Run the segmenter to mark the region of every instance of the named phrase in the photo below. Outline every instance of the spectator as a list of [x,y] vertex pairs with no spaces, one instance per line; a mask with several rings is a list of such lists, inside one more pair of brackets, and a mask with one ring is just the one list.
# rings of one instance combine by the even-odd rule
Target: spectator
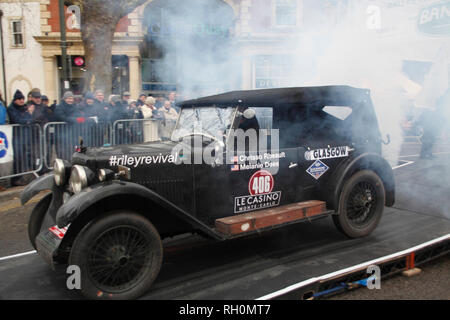
[[27,101],[26,103],[28,106],[31,102],[32,104],[32,95],[33,93],[37,93],[41,94],[41,92],[39,88],[34,88],[28,93],[27,97]]
[[48,122],[49,122],[52,115],[48,112],[48,108],[42,105],[42,97],[40,92],[38,91],[32,91],[31,94],[30,98],[30,102],[28,104],[29,107],[33,106],[34,110],[33,117],[33,121],[38,124],[43,125]]
[[49,100],[47,96],[46,95],[42,95],[41,102],[42,100],[42,107],[46,115],[48,121],[51,122],[55,122],[56,120],[55,114],[54,114],[56,106],[56,104],[49,105]]
[[[29,146],[33,144],[33,133],[31,127],[24,127],[19,130],[14,132],[13,144],[14,152],[14,173],[18,173],[27,172],[33,170],[34,165],[32,152],[36,150]],[[7,111],[12,125],[13,124],[30,125],[33,121],[34,105],[27,106],[25,103],[25,97],[21,91],[17,90],[14,95],[13,100]],[[11,179],[11,183],[16,186],[22,186],[28,184],[33,177],[31,176],[20,177]]]
[[158,95],[156,98],[155,108],[160,109],[162,107],[163,107],[165,99],[162,95]]
[[84,99],[79,106],[79,111],[81,116],[87,118],[94,118],[94,120],[96,116],[94,108],[95,99],[94,95],[90,92],[87,92],[84,97]]
[[144,119],[153,118],[157,118],[158,116],[158,109],[155,107],[156,99],[150,96],[146,98],[145,105],[141,107],[141,111]]
[[162,117],[165,120],[161,122],[161,123],[159,127],[159,136],[161,140],[165,140],[170,139],[172,133],[175,127],[176,122],[178,118],[178,114],[176,110],[172,107],[170,101],[166,100],[163,107],[159,109],[159,113]]
[[61,103],[56,107],[55,112],[55,118],[59,121],[71,123],[82,123],[86,120],[81,116],[79,111],[76,105],[74,104],[75,100],[74,94],[70,90],[64,93]]
[[7,110],[2,101],[0,101],[0,125],[8,124],[9,123],[9,119],[8,115]]
[[109,109],[108,104],[104,99],[104,93],[103,91],[98,89],[94,93],[94,99],[95,97],[93,108],[95,116],[97,116],[99,122],[106,122],[108,121]]
[[108,118],[109,122],[114,122],[118,120],[128,119],[128,116],[126,108],[124,108],[122,104],[121,99],[118,95],[111,95],[109,101],[109,113]]
[[137,101],[135,100],[131,100],[129,101],[128,112],[128,117],[131,119],[143,119],[143,115],[141,110],[137,106]]
[[49,100],[47,96],[46,95],[42,95],[41,100],[42,105],[45,107],[50,107],[49,104]]
[[172,108],[174,108],[177,112],[177,113],[179,112],[179,108],[176,104],[176,99],[177,95],[176,92],[170,92],[168,96],[168,101],[169,99]]
[[128,107],[131,95],[130,92],[126,91],[124,92],[123,93],[121,97],[121,102],[123,109],[126,109]]
[[176,121],[178,118],[178,114],[176,110],[171,106],[171,102],[168,100],[167,99],[164,103],[163,107],[159,109],[160,112],[165,120],[169,120]]
[[137,103],[137,107],[141,107],[141,106],[145,105],[145,103],[147,96],[145,93],[141,93],[139,96]]
[[11,124],[19,124],[28,125],[32,123],[33,119],[34,107],[32,106],[28,107],[25,103],[25,97],[20,90],[17,90],[14,95],[13,100],[7,110],[8,114]]

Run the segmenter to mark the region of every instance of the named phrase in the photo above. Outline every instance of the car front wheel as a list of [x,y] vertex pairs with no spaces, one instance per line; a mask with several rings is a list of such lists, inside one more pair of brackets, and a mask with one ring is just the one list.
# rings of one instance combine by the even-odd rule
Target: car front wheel
[[337,228],[348,237],[353,238],[363,237],[369,235],[377,226],[381,218],[384,209],[385,199],[385,189],[382,181],[376,173],[370,170],[363,170],[357,172],[346,181],[343,187],[340,195],[338,215],[333,216],[333,220]]
[[81,292],[87,299],[136,299],[149,289],[159,272],[161,266],[163,252],[161,239],[157,231],[150,221],[138,214],[131,212],[114,212],[95,220],[84,227],[75,240],[69,258],[69,265],[75,265],[80,268],[81,276]]

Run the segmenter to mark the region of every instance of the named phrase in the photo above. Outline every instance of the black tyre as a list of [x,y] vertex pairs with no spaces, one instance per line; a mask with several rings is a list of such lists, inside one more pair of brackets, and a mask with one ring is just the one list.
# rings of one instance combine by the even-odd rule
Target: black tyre
[[381,218],[384,209],[385,199],[385,191],[383,183],[377,174],[369,170],[363,170],[356,173],[345,182],[340,195],[338,215],[333,216],[333,220],[337,228],[348,237],[353,238],[363,237],[369,235],[377,226]]
[[42,230],[42,224],[44,220],[47,211],[50,205],[52,198],[52,194],[48,194],[37,203],[32,212],[28,224],[28,233],[29,239],[34,249],[36,249],[35,240],[37,236]]
[[122,211],[108,214],[95,220],[84,227],[75,239],[69,259],[69,265],[75,265],[79,267],[81,272],[81,292],[87,299],[135,299],[145,293],[150,287],[157,276],[161,267],[163,251],[160,237],[154,226],[144,217],[135,213]]

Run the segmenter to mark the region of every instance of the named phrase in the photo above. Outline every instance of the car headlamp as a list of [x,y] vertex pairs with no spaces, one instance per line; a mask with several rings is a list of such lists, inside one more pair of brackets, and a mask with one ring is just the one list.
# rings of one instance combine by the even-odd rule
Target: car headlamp
[[113,179],[115,175],[115,174],[112,170],[106,169],[100,169],[98,175],[98,180],[102,182]]
[[82,166],[78,165],[74,165],[76,166],[73,166],[69,182],[71,187],[72,191],[76,194],[80,192],[90,184],[94,180],[95,176],[95,175],[89,168]]
[[67,161],[60,159],[55,159],[53,167],[54,179],[56,185],[58,186],[62,186],[66,184],[68,176],[70,172],[71,166]]

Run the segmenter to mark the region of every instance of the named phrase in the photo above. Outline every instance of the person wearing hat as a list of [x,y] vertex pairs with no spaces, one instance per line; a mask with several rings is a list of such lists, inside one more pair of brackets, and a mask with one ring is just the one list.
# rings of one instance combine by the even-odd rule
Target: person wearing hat
[[[16,132],[13,140],[14,152],[14,173],[20,173],[33,170],[33,157],[32,153],[33,149],[30,145],[33,136],[31,127],[25,126]],[[12,101],[7,110],[10,121],[11,124],[30,125],[34,123],[33,115],[35,110],[33,106],[27,106],[25,102],[25,97],[20,90],[16,90]],[[25,185],[30,181],[29,176],[25,176],[21,177],[13,178],[11,180],[12,185],[19,186]]]
[[92,117],[96,117],[96,114],[94,108],[95,98],[93,93],[89,92],[87,92],[84,96],[84,100],[80,103],[79,108],[78,108],[81,115],[82,116],[86,118]]
[[128,119],[128,115],[126,107],[122,105],[121,97],[117,95],[111,95],[109,99],[109,108],[108,121],[112,123],[118,120]]
[[137,107],[141,107],[141,106],[145,105],[146,97],[147,99],[147,94],[143,93],[141,93],[138,98],[137,105]]
[[42,104],[42,97],[41,92],[36,90],[30,92],[30,100],[27,105],[28,105],[28,108],[34,109],[33,115],[33,119],[35,123],[40,123],[38,124],[43,125],[48,122],[52,120],[53,120],[53,114],[49,112],[50,110]]
[[131,96],[130,92],[126,91],[124,93],[123,91],[121,98],[121,102],[122,106],[124,109],[128,107]]
[[26,103],[28,106],[32,101],[32,94],[35,93],[39,93],[40,96],[41,92],[39,88],[34,88],[27,94],[27,98]]
[[128,119],[143,119],[143,116],[139,106],[138,108],[137,105],[137,100],[134,100],[130,99],[127,108],[126,108],[128,116]]
[[83,122],[80,116],[79,110],[74,103],[75,99],[73,92],[68,91],[64,93],[61,103],[55,108],[55,117],[58,121],[72,123],[79,123]]
[[100,122],[107,122],[109,119],[109,107],[108,103],[105,99],[104,93],[102,90],[98,89],[94,92],[94,102],[93,109],[95,114]]
[[11,124],[20,124],[27,125],[33,123],[33,117],[34,109],[28,107],[25,103],[25,97],[21,91],[17,90],[14,95],[12,103],[9,106],[7,111]]

